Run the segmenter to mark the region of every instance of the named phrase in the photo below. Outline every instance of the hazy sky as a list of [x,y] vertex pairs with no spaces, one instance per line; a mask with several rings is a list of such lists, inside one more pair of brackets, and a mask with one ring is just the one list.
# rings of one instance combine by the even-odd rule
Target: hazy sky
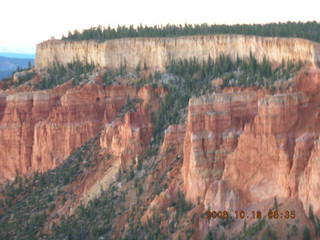
[[90,0],[86,1],[80,0],[57,0],[53,1],[43,0],[2,0],[0,5],[1,7],[0,20],[0,51],[10,51],[31,53],[35,51],[36,44],[40,42],[48,39],[52,36],[59,38],[70,30],[87,28],[91,26],[104,25],[108,25],[115,26],[119,24],[143,24],[192,23],[225,23],[229,24],[238,23],[258,23],[296,21],[304,21],[313,20],[320,21],[320,15],[319,11],[320,5],[320,0],[293,0],[289,1],[279,0],[194,0],[190,1],[184,0],[103,0]]

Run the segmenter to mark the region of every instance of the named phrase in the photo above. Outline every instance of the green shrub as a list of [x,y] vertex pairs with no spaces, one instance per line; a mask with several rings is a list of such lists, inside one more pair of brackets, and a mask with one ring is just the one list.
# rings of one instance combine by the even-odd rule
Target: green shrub
[[66,66],[61,64],[57,62],[54,63],[53,66],[47,69],[47,76],[42,78],[41,82],[36,86],[40,89],[50,89],[56,87],[56,86],[64,83],[72,79],[72,83],[74,86],[78,85],[83,78],[83,75],[85,78],[87,74],[92,72],[94,70],[95,66],[95,65],[91,63],[83,64],[80,60],[76,60],[72,62],[67,64]]
[[277,237],[275,232],[270,229],[270,227],[268,227],[264,232],[262,236],[262,240],[277,240]]
[[131,112],[135,112],[136,110],[136,105],[142,102],[142,99],[137,98],[133,98],[133,99],[129,97],[127,97],[126,105],[125,103],[121,108],[119,112],[118,117],[123,117],[126,113]]
[[311,238],[311,236],[310,231],[308,227],[305,227],[303,231],[303,240],[310,240]]

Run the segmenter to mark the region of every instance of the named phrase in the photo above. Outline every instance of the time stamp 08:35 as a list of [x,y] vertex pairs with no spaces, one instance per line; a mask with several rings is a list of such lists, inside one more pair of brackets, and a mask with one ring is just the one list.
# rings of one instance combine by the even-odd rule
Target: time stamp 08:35
[[[207,211],[206,214],[207,219],[213,219],[218,218],[223,219],[227,219],[231,217],[235,219],[259,219],[263,218],[263,213],[259,210],[249,211],[237,210],[232,212],[226,211]],[[296,214],[294,210],[278,211],[280,210],[269,210],[266,216],[269,219],[294,219],[296,218]]]

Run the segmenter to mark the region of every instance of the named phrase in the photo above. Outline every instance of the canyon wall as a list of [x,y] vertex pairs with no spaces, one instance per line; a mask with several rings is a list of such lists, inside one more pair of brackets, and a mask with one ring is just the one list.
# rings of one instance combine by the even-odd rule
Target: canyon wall
[[5,180],[12,179],[18,174],[26,174],[38,171],[43,172],[58,165],[76,149],[96,134],[101,131],[105,124],[109,123],[115,119],[120,109],[126,102],[128,97],[147,99],[152,89],[151,87],[145,87],[138,90],[132,87],[126,86],[111,86],[105,89],[102,85],[90,84],[84,86],[61,90],[57,89],[43,91],[25,92],[0,95],[0,183]]
[[314,70],[300,74],[297,78],[297,82],[304,82],[297,91],[280,94],[268,95],[262,91],[255,91],[213,94],[190,99],[185,133],[182,171],[184,192],[187,198],[194,203],[202,201],[206,208],[222,210],[229,209],[242,209],[266,201],[272,201],[276,197],[280,202],[290,198],[300,199],[306,213],[312,208],[317,215],[320,213],[319,188],[319,137],[320,132],[319,119],[320,114],[319,105],[320,96],[316,87],[311,88],[311,85],[320,85],[319,70]]
[[[261,203],[268,210],[276,197],[281,204],[291,198],[302,204],[306,214],[310,207],[320,216],[319,188],[320,164],[320,123],[320,70],[313,68],[293,79],[293,87],[281,94],[268,95],[268,90],[238,89],[191,98],[185,123],[169,126],[164,135],[164,139],[157,155],[150,159],[159,165],[143,182],[145,192],[153,192],[141,221],[146,223],[155,210],[172,209],[171,202],[177,198],[178,192],[183,191],[187,199],[201,208],[201,212],[207,209],[230,210],[245,209]],[[105,188],[117,178],[119,169],[127,174],[132,169],[137,168],[140,159],[152,142],[153,125],[151,115],[160,107],[160,100],[166,93],[165,89],[148,86],[137,89],[130,85],[112,85],[108,87],[98,84],[87,83],[80,86],[58,87],[52,90],[15,93],[3,92],[0,96],[0,183],[7,179],[11,180],[18,174],[26,174],[38,171],[44,172],[57,166],[77,148],[98,133],[103,159],[80,181],[74,187],[79,197],[74,203],[87,202],[100,194],[101,188]],[[83,62],[92,62],[102,67],[116,68],[125,63],[130,69],[146,62],[150,69],[162,71],[170,59],[189,58],[196,57],[200,59],[214,58],[224,53],[232,58],[249,57],[250,51],[260,62],[265,55],[275,65],[283,60],[304,61],[314,65],[320,63],[320,45],[309,40],[232,35],[209,35],[172,38],[136,38],[111,40],[100,43],[93,41],[73,41],[51,40],[37,45],[36,66],[38,70],[51,66],[56,61],[63,64],[79,59]],[[135,109],[117,116],[129,97],[141,99]],[[152,190],[154,183],[166,178],[159,193]],[[209,227],[204,224],[199,229],[203,237]]]
[[170,59],[191,58],[206,59],[210,56],[215,58],[222,54],[228,55],[233,59],[247,57],[252,53],[260,62],[265,55],[272,62],[276,64],[284,60],[301,61],[317,65],[320,61],[320,44],[311,41],[302,39],[247,36],[241,35],[198,35],[173,38],[129,38],[110,40],[100,43],[92,40],[86,41],[76,41],[48,40],[37,45],[35,63],[37,70],[51,66],[56,61],[62,64],[65,64],[77,59],[83,62],[93,63],[99,66],[111,68],[117,68],[122,64],[126,64],[128,68],[134,69],[140,63],[142,67],[145,62],[151,70],[164,70],[166,65]]

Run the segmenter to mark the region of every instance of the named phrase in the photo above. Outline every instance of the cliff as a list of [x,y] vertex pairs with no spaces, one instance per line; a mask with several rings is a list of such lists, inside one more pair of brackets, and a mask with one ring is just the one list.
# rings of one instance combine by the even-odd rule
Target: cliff
[[[320,214],[320,206],[316,196],[320,193],[317,185],[319,170],[318,158],[319,154],[319,144],[318,137],[320,129],[318,124],[319,114],[318,106],[319,96],[316,85],[319,86],[319,71],[312,70],[308,73],[303,73],[296,79],[298,83],[303,79],[304,83],[302,91],[275,95],[266,95],[262,92],[226,93],[209,95],[190,99],[184,144],[184,153],[182,172],[184,183],[184,190],[188,199],[196,204],[201,198],[206,208],[217,209],[242,209],[254,204],[276,198],[280,199],[297,198],[302,202],[306,213],[308,213],[310,206],[316,214]],[[312,85],[314,93],[310,93]]]
[[18,173],[23,175],[37,171],[42,172],[57,166],[74,150],[96,134],[104,127],[104,124],[109,123],[115,119],[120,109],[126,103],[128,95],[133,98],[137,97],[148,98],[149,88],[143,88],[138,91],[134,88],[127,86],[112,86],[108,88],[94,84],[88,84],[83,87],[69,88],[62,90],[56,89],[44,91],[25,92],[0,95],[0,148],[2,149],[0,153],[0,182],[6,179],[13,179]]
[[77,59],[83,62],[92,62],[98,66],[112,68],[117,68],[122,64],[126,63],[127,67],[133,69],[139,64],[147,63],[148,67],[154,70],[164,70],[167,62],[171,59],[182,59],[195,57],[201,59],[207,59],[210,55],[213,59],[222,54],[229,56],[233,59],[247,57],[252,53],[260,62],[265,55],[272,63],[281,63],[282,60],[303,61],[315,65],[320,62],[320,44],[311,41],[300,39],[263,37],[236,35],[207,35],[203,36],[192,36],[173,38],[131,38],[110,40],[100,43],[93,41],[76,41],[48,40],[37,45],[35,63],[37,70],[51,66],[56,61],[62,64],[65,64]]
[[[14,92],[3,92],[0,98],[0,174],[1,180],[12,179],[18,174],[26,175],[37,171],[44,172],[38,180],[31,180],[30,194],[17,190],[15,201],[19,201],[27,213],[39,203],[31,196],[41,193],[40,202],[50,202],[43,210],[46,217],[36,231],[54,232],[53,223],[59,224],[62,216],[76,215],[82,225],[89,228],[93,225],[85,221],[96,221],[96,225],[105,230],[108,239],[118,239],[132,234],[137,227],[147,229],[156,228],[163,233],[170,233],[171,239],[187,239],[186,235],[195,240],[204,239],[209,230],[215,230],[220,237],[224,233],[228,238],[238,235],[244,228],[245,222],[249,229],[257,219],[236,219],[224,227],[218,219],[209,221],[202,216],[208,208],[220,211],[261,211],[264,217],[277,201],[280,211],[295,211],[296,219],[266,220],[266,226],[262,232],[269,228],[275,230],[279,239],[285,239],[292,232],[288,225],[295,225],[299,232],[294,237],[301,240],[305,225],[310,229],[311,236],[315,236],[315,226],[308,218],[309,208],[313,209],[315,216],[320,214],[319,194],[320,190],[318,185],[320,170],[319,160],[320,72],[318,68],[306,69],[293,79],[294,85],[282,93],[271,95],[264,88],[259,90],[234,88],[225,89],[220,92],[193,97],[189,100],[185,122],[167,127],[160,145],[154,153],[149,152],[154,128],[152,116],[160,107],[161,100],[168,92],[164,88],[147,85],[139,89],[129,85],[112,85],[105,87],[97,81],[74,87],[67,85],[46,91]],[[1,208],[0,212],[5,216],[1,221],[10,221],[12,208],[21,209],[19,204]],[[134,108],[120,115],[129,97],[140,99]],[[77,210],[82,203],[89,206],[88,214],[78,215]],[[82,145],[94,136],[94,142]],[[102,190],[111,194],[100,197]],[[21,219],[18,213],[14,218]]]
[[[277,88],[273,95],[269,89],[260,89],[255,85],[246,88],[234,87],[222,88],[224,78],[210,80],[219,91],[208,94],[204,91],[194,92],[187,105],[182,106],[174,120],[180,124],[168,125],[169,116],[154,114],[161,108],[168,109],[165,102],[161,101],[166,94],[170,94],[170,84],[182,90],[181,82],[168,81],[168,89],[155,84],[138,87],[133,77],[124,82],[125,77],[106,86],[102,79],[104,70],[85,79],[77,86],[72,86],[71,80],[51,90],[32,91],[30,86],[5,90],[0,93],[0,184],[17,176],[38,172],[42,174],[22,180],[18,178],[10,186],[19,186],[11,191],[6,187],[0,193],[0,215],[0,225],[12,224],[7,228],[0,228],[0,238],[9,239],[6,234],[23,225],[27,231],[34,222],[25,220],[37,214],[41,217],[35,233],[54,233],[62,239],[64,235],[52,223],[59,224],[63,216],[77,215],[63,222],[62,231],[72,230],[76,240],[84,227],[88,238],[116,239],[137,234],[144,239],[156,239],[163,232],[166,239],[204,239],[209,230],[213,230],[220,236],[234,237],[246,228],[251,226],[257,219],[235,219],[227,223],[217,219],[209,221],[203,217],[207,209],[233,212],[237,210],[262,211],[264,217],[276,203],[282,211],[295,211],[296,219],[271,220],[266,218],[266,230],[272,226],[277,232],[279,239],[285,239],[292,233],[288,226],[296,226],[299,232],[292,236],[301,240],[305,225],[309,228],[313,238],[320,225],[318,220],[310,221],[307,216],[310,208],[316,216],[320,216],[319,189],[320,164],[319,125],[320,111],[320,69],[306,65],[283,89]],[[266,56],[274,63],[280,63],[282,59],[301,60],[316,66],[319,61],[319,44],[300,39],[268,38],[230,35],[215,35],[172,38],[143,38],[111,40],[101,43],[90,41],[75,42],[54,40],[38,44],[36,62],[38,70],[49,66],[56,61],[65,64],[76,58],[105,67],[117,67],[125,62],[129,68],[135,68],[137,64],[145,61],[152,70],[163,70],[170,58],[215,57],[225,53],[233,58],[249,56],[250,52],[260,61]],[[158,126],[169,126],[163,133],[163,138],[153,132]],[[27,192],[22,188],[22,184],[27,184]],[[82,203],[89,208],[78,208]],[[72,224],[79,219],[80,225]],[[20,214],[23,208],[24,219]],[[174,100],[180,96],[172,95]],[[36,206],[46,206],[41,209]]]

